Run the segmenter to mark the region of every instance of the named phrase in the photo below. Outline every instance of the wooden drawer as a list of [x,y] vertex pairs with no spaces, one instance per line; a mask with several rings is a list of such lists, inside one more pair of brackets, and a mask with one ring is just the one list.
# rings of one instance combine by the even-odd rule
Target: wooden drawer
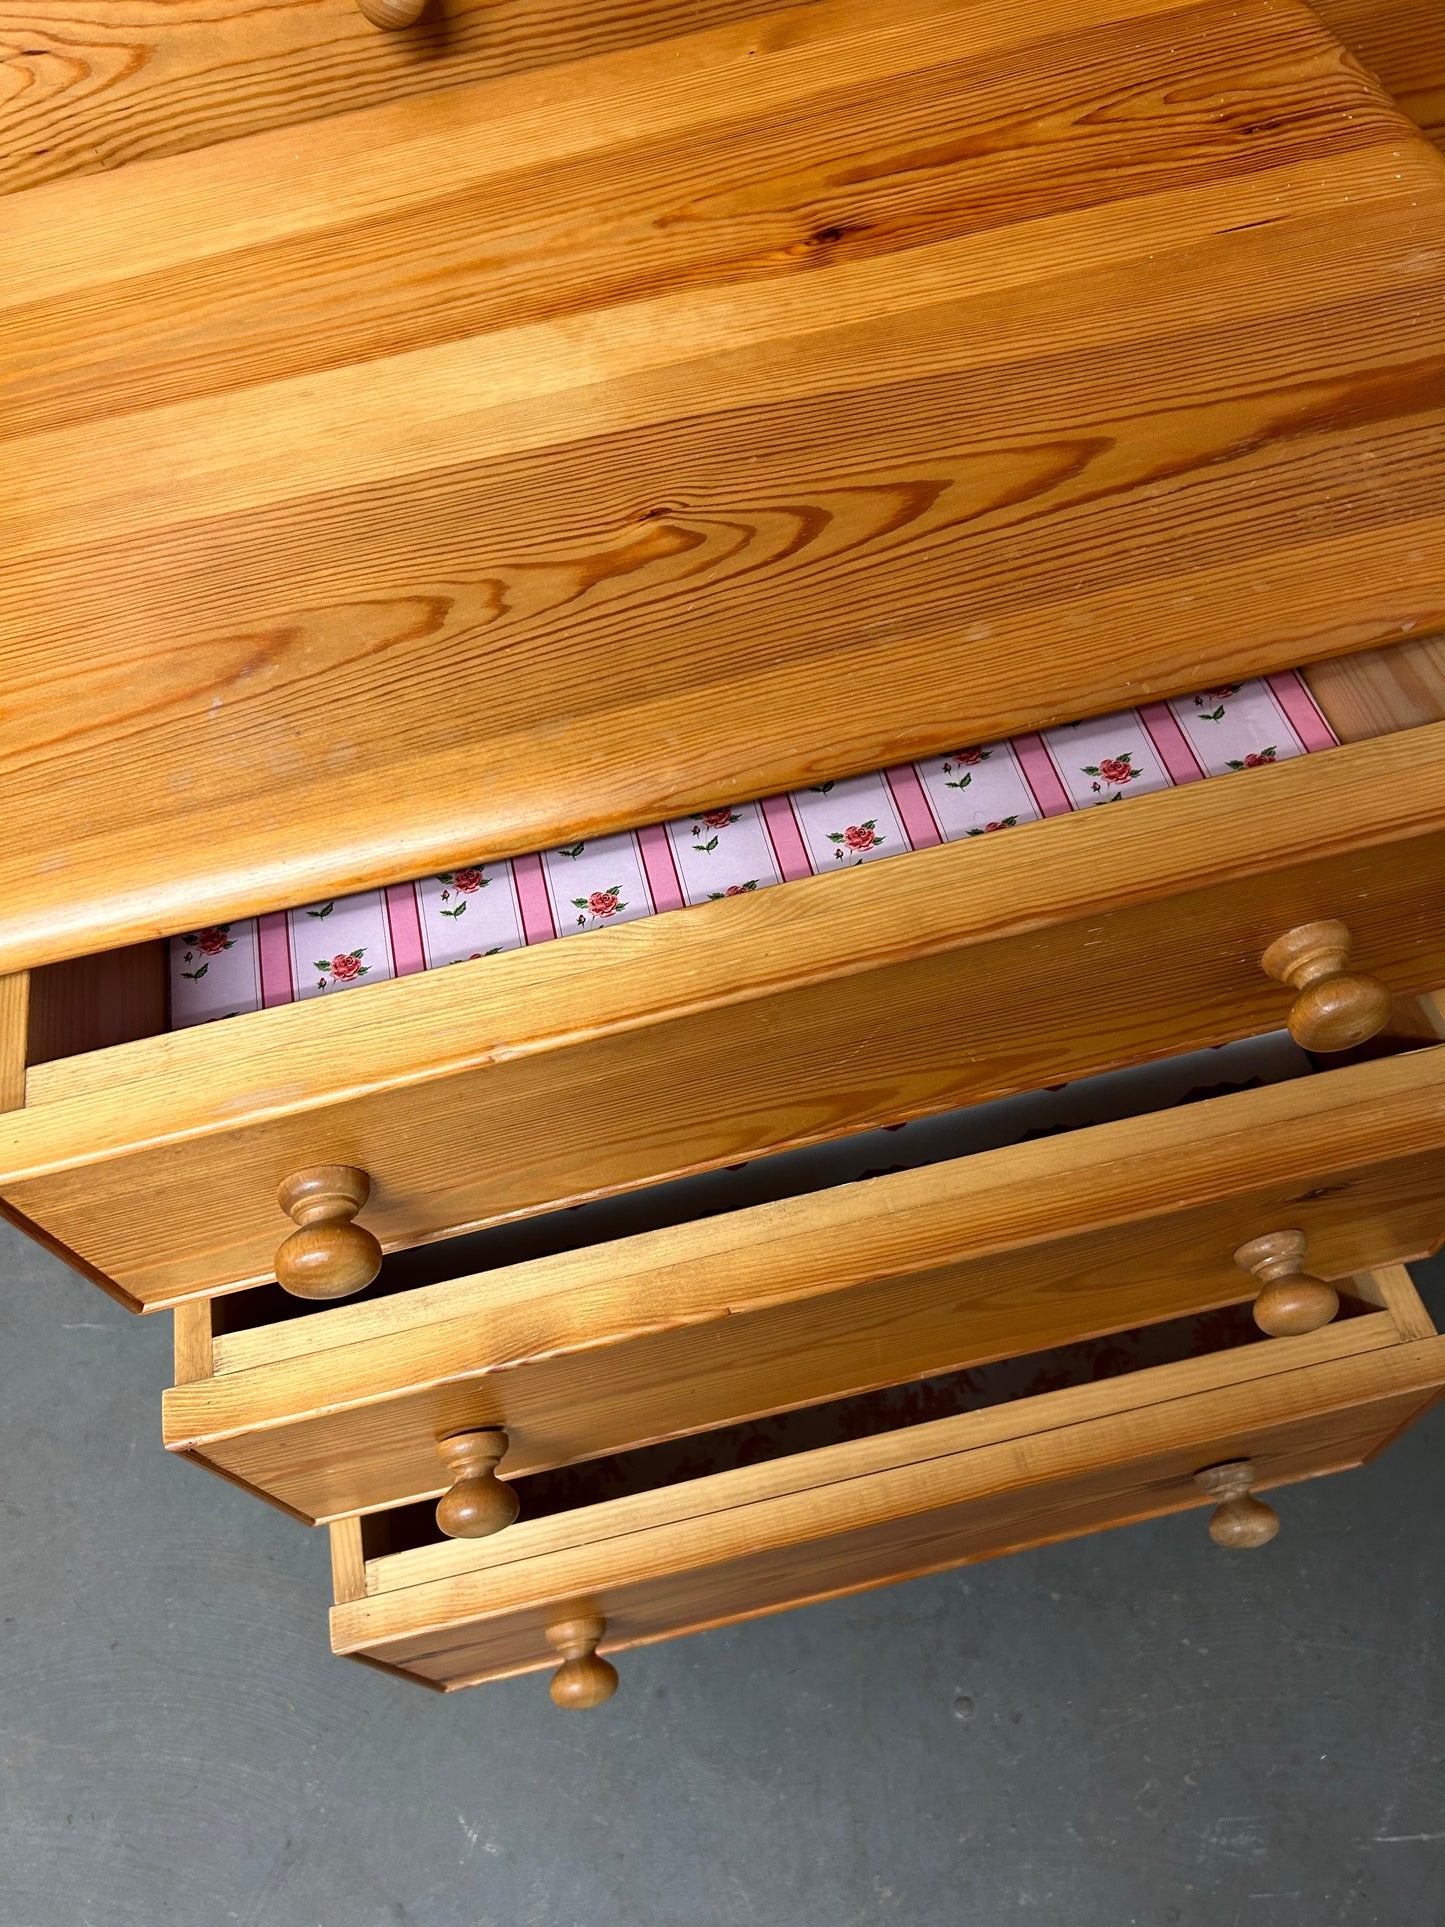
[[[1221,1462],[1253,1461],[1256,1486],[1269,1487],[1358,1464],[1378,1450],[1430,1403],[1445,1380],[1445,1339],[1404,1337],[1384,1312],[1299,1337],[1248,1346],[738,1469],[516,1525],[489,1540],[430,1544],[369,1558],[361,1520],[332,1527],[338,1601],[331,1615],[332,1647],[446,1689],[557,1664],[546,1629],[587,1614],[605,1621],[604,1653],[1208,1502],[1194,1475]],[[1287,1506],[1281,1542],[1270,1557],[1289,1560]]]
[[0,1202],[131,1307],[151,1309],[269,1279],[286,1223],[275,1201],[279,1182],[300,1168],[336,1162],[369,1172],[373,1195],[362,1216],[386,1250],[774,1151],[1279,1027],[1291,994],[1260,969],[1261,952],[1284,931],[1317,918],[1342,918],[1357,935],[1356,962],[1403,996],[1445,983],[1445,724],[1088,812],[361,990],[30,1067],[24,1108],[0,1114]]
[[439,1494],[450,1484],[436,1441],[468,1429],[503,1428],[510,1440],[503,1473],[520,1477],[683,1434],[1245,1300],[1259,1287],[1233,1260],[1240,1244],[1274,1230],[1303,1231],[1309,1270],[1334,1280],[1434,1250],[1445,1236],[1445,1048],[1435,1048],[834,1188],[215,1338],[206,1305],[178,1320],[178,1385],[164,1397],[164,1442],[313,1522]]

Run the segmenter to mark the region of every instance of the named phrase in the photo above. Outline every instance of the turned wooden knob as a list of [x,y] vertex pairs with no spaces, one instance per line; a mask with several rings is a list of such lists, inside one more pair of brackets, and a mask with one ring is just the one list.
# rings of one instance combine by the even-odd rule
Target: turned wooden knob
[[370,1182],[366,1172],[346,1165],[321,1165],[296,1172],[283,1181],[277,1194],[281,1209],[300,1227],[282,1242],[275,1257],[276,1281],[290,1294],[309,1299],[331,1299],[349,1296],[373,1282],[382,1263],[382,1249],[371,1232],[351,1222],[370,1196]]
[[618,1672],[609,1662],[599,1657],[595,1650],[606,1629],[606,1620],[596,1615],[578,1617],[553,1624],[546,1629],[546,1638],[564,1657],[564,1662],[553,1675],[549,1687],[551,1698],[558,1706],[571,1709],[583,1709],[600,1705],[612,1697],[618,1685]]
[[1335,1317],[1339,1307],[1338,1295],[1330,1285],[1302,1270],[1308,1240],[1297,1228],[1268,1233],[1245,1242],[1234,1253],[1234,1263],[1261,1281],[1262,1287],[1253,1304],[1255,1323],[1270,1336],[1287,1336],[1303,1334],[1323,1327]]
[[357,0],[359,11],[375,27],[387,30],[401,29],[416,24],[425,10],[428,0]]
[[1385,1026],[1392,1008],[1392,993],[1374,977],[1347,971],[1353,940],[1346,924],[1330,919],[1300,925],[1274,941],[1260,958],[1264,972],[1298,992],[1288,1014],[1289,1033],[1303,1049],[1324,1052],[1341,1051],[1367,1041]]
[[520,1506],[516,1491],[497,1476],[495,1468],[507,1451],[508,1439],[505,1430],[491,1428],[465,1432],[438,1439],[437,1454],[455,1482],[435,1507],[438,1528],[452,1538],[484,1538],[514,1523]]
[[1257,1473],[1252,1461],[1244,1460],[1213,1466],[1195,1473],[1195,1484],[1219,1501],[1209,1521],[1209,1534],[1214,1543],[1227,1549],[1251,1549],[1265,1545],[1277,1535],[1280,1521],[1274,1509],[1250,1494]]

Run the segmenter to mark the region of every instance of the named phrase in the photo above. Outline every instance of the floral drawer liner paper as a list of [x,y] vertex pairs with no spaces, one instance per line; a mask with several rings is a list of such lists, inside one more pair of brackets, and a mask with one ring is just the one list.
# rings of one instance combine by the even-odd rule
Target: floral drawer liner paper
[[1334,746],[1336,739],[1298,674],[1289,672],[991,744],[964,746],[949,754],[753,802],[711,809],[661,825],[581,840],[509,860],[468,864],[409,883],[189,932],[171,940],[171,1023],[177,1028],[431,969],[973,836]]

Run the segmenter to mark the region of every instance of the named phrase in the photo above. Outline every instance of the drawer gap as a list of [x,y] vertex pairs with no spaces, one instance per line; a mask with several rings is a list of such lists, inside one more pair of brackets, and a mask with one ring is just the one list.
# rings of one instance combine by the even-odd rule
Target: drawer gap
[[[1240,1304],[960,1371],[941,1374],[532,1475],[516,1481],[523,1521],[534,1521],[865,1438],[899,1433],[943,1419],[1206,1356],[1215,1356],[1260,1344],[1278,1349],[1291,1341],[1267,1338],[1256,1328],[1248,1305]],[[361,1517],[363,1552],[367,1560],[452,1542],[436,1526],[434,1501],[426,1500]],[[1378,1307],[1353,1294],[1345,1284],[1336,1324],[1379,1314]]]
[[[1308,1076],[1317,1067],[1282,1031],[1033,1092],[789,1151],[388,1254],[378,1279],[355,1304],[391,1297],[498,1269],[906,1170],[921,1169],[958,1158]],[[271,1284],[210,1299],[213,1338],[225,1338],[310,1318],[319,1334],[332,1314]]]

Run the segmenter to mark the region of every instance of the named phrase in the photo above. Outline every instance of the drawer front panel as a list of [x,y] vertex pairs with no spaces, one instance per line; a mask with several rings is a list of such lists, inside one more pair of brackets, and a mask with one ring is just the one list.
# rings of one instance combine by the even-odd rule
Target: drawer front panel
[[[1364,1359],[1313,1367],[1032,1434],[950,1458],[874,1472],[659,1528],[491,1568],[475,1582],[460,1578],[382,1591],[332,1610],[333,1644],[452,1686],[556,1662],[544,1638],[545,1626],[575,1610],[603,1613],[609,1624],[603,1651],[761,1613],[1204,1503],[1192,1475],[1207,1464],[1251,1458],[1263,1487],[1356,1465],[1411,1421],[1445,1380],[1445,1342],[1431,1339]],[[1141,1376],[1166,1386],[1173,1367]],[[1045,1421],[1049,1399],[1028,1401]]]
[[[833,1136],[1278,1027],[1290,997],[1259,970],[1259,955],[1284,929],[1330,915],[1358,931],[1358,963],[1403,995],[1445,983],[1445,829],[1445,769],[1445,725],[1252,773],[901,860],[349,994],[334,1003],[290,1007],[102,1054],[37,1086],[28,1109],[0,1116],[0,1194],[147,1308],[268,1278],[285,1224],[273,1200],[288,1173],[316,1163],[358,1164],[374,1182],[363,1220],[389,1248]],[[1311,862],[1300,853],[1333,843],[1336,853]]]
[[[1287,1102],[1313,1098],[1323,1111],[1345,1106],[1423,1062],[1368,1065],[1272,1093],[1244,1093],[1166,1117],[1073,1134],[1097,1144],[1095,1207],[1108,1211],[1106,1163],[1137,1146],[1138,1180],[1159,1214],[1087,1231],[1068,1226],[1065,1170],[1030,1146],[801,1200],[801,1211],[770,1207],[476,1279],[470,1315],[425,1319],[423,1305],[359,1307],[340,1321],[354,1333],[409,1313],[405,1327],[174,1388],[165,1395],[164,1440],[316,1522],[399,1504],[446,1489],[434,1442],[452,1432],[500,1425],[510,1437],[504,1475],[515,1477],[774,1412],[1236,1302],[1253,1287],[1231,1258],[1244,1240],[1285,1225],[1307,1233],[1310,1269],[1334,1280],[1433,1250],[1445,1235],[1445,1117],[1424,1127],[1443,1141],[1431,1151],[1354,1169],[1326,1169],[1188,1210],[1161,1208],[1204,1183],[1217,1128],[1232,1117],[1238,1142],[1288,1155]],[[1014,1226],[1014,1249],[984,1253],[992,1174],[1013,1165],[1018,1194],[1034,1193],[1033,1211]],[[894,1227],[911,1210],[920,1220],[907,1253]],[[454,1286],[415,1294],[453,1306]],[[1185,1141],[1179,1157],[1167,1156],[1169,1133]]]

